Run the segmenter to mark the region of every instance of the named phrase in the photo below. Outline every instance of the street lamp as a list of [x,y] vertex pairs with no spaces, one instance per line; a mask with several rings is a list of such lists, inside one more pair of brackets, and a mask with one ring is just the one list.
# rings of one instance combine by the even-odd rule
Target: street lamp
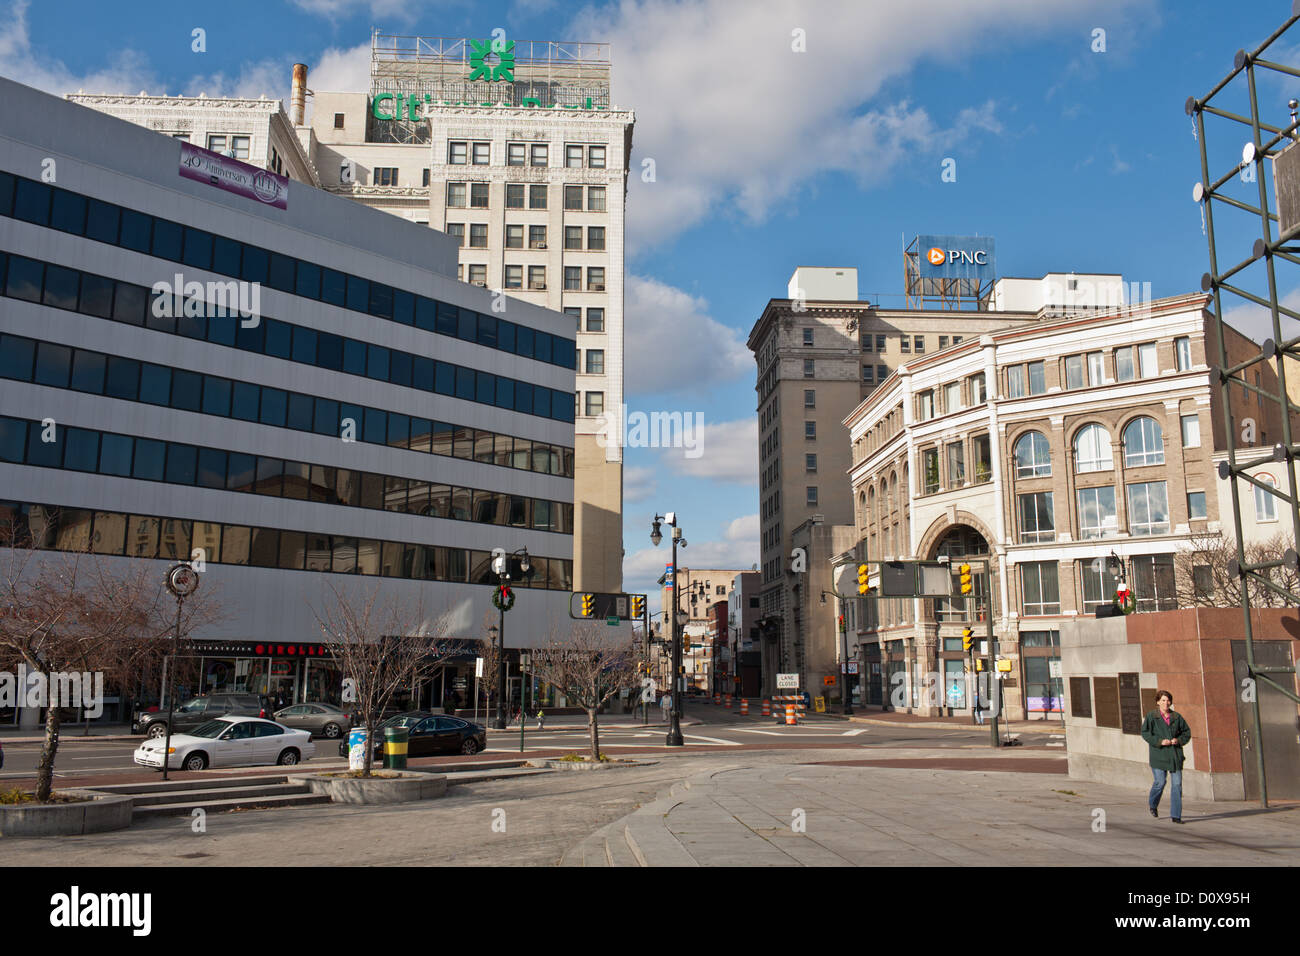
[[[498,639],[498,706],[493,729],[506,730],[505,704],[506,680],[504,645],[504,626],[505,614],[513,605],[515,598],[507,583],[512,577],[512,572],[517,572],[517,578],[529,578],[533,572],[526,547],[507,555],[503,550],[498,550],[492,562],[491,569],[498,576],[499,586],[493,597],[493,602],[498,609],[500,625],[496,632]],[[523,702],[523,685],[521,679],[521,710]]]
[[688,545],[677,523],[675,512],[669,512],[665,515],[655,515],[650,536],[653,545],[658,546],[662,540],[661,524],[665,523],[673,528],[671,540],[672,553],[671,564],[672,586],[671,628],[672,650],[671,697],[672,704],[669,731],[666,741],[667,746],[683,746],[684,742],[680,727],[680,722],[682,711],[680,685],[681,661],[681,646],[677,581],[677,548],[679,543],[684,548]]

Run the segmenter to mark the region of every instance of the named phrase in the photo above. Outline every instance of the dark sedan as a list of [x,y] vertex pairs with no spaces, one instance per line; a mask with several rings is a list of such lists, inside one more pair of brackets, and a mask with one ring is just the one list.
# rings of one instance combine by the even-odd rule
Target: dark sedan
[[[386,720],[377,728],[374,749],[374,760],[383,760],[383,727],[405,726],[409,733],[407,754],[408,758],[447,754],[474,754],[486,749],[486,731],[483,726],[452,716],[436,715],[423,711],[402,713]],[[339,747],[340,756],[348,756],[348,741],[342,741]]]

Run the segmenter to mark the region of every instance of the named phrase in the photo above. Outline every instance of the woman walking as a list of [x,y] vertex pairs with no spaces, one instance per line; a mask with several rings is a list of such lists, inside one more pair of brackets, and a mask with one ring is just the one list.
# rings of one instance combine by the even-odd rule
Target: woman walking
[[1149,745],[1149,761],[1154,777],[1148,800],[1150,815],[1158,818],[1158,807],[1168,779],[1172,784],[1170,807],[1172,823],[1182,824],[1182,769],[1184,761],[1183,747],[1190,741],[1190,729],[1184,718],[1172,709],[1172,694],[1166,690],[1158,690],[1157,695],[1158,709],[1147,714],[1140,733]]

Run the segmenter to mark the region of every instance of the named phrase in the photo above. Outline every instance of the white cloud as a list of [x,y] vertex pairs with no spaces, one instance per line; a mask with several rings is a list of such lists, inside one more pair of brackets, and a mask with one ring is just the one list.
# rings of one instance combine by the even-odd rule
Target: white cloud
[[687,448],[668,448],[659,450],[660,468],[669,476],[679,475],[747,485],[757,484],[758,460],[758,423],[757,416],[710,424],[706,421],[702,436],[696,436],[700,457],[687,457]]
[[[678,550],[679,567],[750,569],[759,559],[759,541],[756,533],[751,540],[693,541],[687,534],[688,548]],[[655,598],[662,593],[656,579],[664,573],[665,565],[671,562],[671,551],[666,537],[660,548],[649,547],[632,552],[623,559],[623,585],[627,593],[649,593],[652,612],[660,602]]]
[[649,500],[654,494],[657,488],[656,476],[657,472],[656,468],[633,466],[627,466],[624,470],[624,505]]
[[625,327],[627,334],[625,366],[626,386],[628,396],[671,391],[677,394],[702,394],[713,385],[734,381],[754,372],[755,364],[740,332],[711,318],[706,300],[651,278],[629,275],[626,284],[625,307]]
[[729,525],[725,535],[726,540],[732,542],[742,542],[757,546],[760,532],[759,513],[754,513],[733,520]]
[[[1271,315],[1269,310],[1256,304],[1248,302],[1225,309],[1223,322],[1258,342],[1262,343],[1264,339],[1274,338]],[[1284,308],[1300,314],[1300,288],[1296,288],[1285,294],[1278,303]],[[1284,339],[1294,337],[1300,327],[1294,319],[1281,315],[1281,327]],[[1221,300],[1226,304],[1241,300],[1233,294],[1224,293]],[[1268,291],[1256,290],[1266,297]]]
[[[293,5],[307,13],[319,16],[333,21],[355,15],[362,9],[366,10],[370,18],[389,17],[404,23],[412,22],[420,11],[416,8],[430,4],[413,4],[406,0],[370,0],[366,3],[359,3],[355,0],[292,0]],[[448,4],[437,4],[443,6]]]
[[0,25],[0,74],[23,84],[59,96],[80,90],[89,93],[111,92],[122,93],[135,93],[143,89],[156,91],[159,81],[141,54],[128,48],[117,51],[107,66],[90,72],[78,73],[62,62],[32,49],[27,15],[29,4],[26,0],[20,0],[12,5],[8,22]]
[[[1075,22],[1132,5],[1132,0],[1044,4],[1037,0],[930,0],[923,10],[908,4],[863,3],[858,0],[751,0],[740,8],[731,0],[626,0],[606,8],[585,7],[567,33],[611,41],[615,105],[638,110],[629,199],[628,235],[633,246],[664,239],[733,207],[755,221],[796,197],[798,189],[826,172],[849,172],[867,184],[880,181],[903,163],[928,162],[966,148],[961,139],[978,132],[994,135],[1001,129],[988,104],[972,109],[959,89],[947,101],[953,117],[935,117],[905,102],[873,103],[886,82],[909,74],[925,62],[958,63],[989,42],[1024,43],[1036,32],[1075,29]],[[639,175],[643,158],[655,159],[656,182],[644,183]],[[807,52],[792,51],[794,30],[804,30]]]

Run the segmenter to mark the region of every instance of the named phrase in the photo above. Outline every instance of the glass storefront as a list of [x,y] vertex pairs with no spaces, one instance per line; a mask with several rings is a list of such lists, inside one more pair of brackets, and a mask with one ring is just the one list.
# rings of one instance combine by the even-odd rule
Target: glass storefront
[[1053,715],[1060,717],[1063,706],[1063,678],[1051,676],[1052,662],[1060,661],[1060,642],[1059,631],[1021,631],[1020,638],[1026,711],[1030,714],[1041,714],[1044,720]]

